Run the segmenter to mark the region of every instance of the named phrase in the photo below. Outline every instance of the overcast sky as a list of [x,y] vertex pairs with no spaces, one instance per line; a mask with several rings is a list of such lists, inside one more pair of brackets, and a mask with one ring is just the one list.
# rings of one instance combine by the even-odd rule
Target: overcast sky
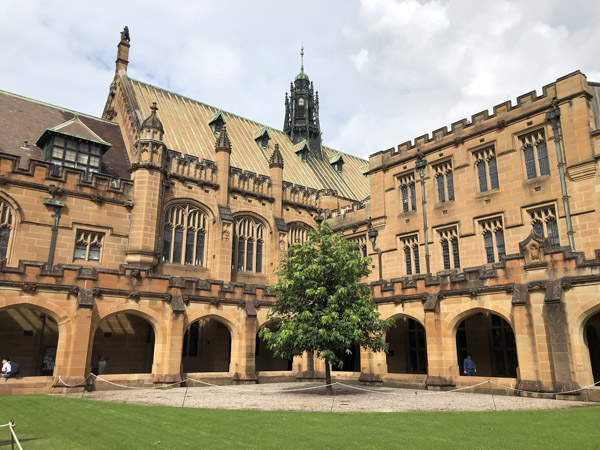
[[321,124],[325,145],[362,157],[409,140],[510,99],[553,82],[557,78],[578,69],[592,81],[600,81],[600,1],[587,0],[472,1],[326,0],[283,1],[279,0],[163,1],[57,1],[0,0],[0,89],[97,116],[101,115],[113,75],[117,44],[124,24],[129,26],[131,37],[129,76],[280,129],[283,123],[284,95],[300,67],[300,45],[305,46],[305,70],[320,94]]

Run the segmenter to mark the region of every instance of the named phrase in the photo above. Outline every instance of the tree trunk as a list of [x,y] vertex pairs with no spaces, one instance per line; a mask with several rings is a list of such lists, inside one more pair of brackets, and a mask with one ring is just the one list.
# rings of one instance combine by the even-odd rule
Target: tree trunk
[[326,380],[326,391],[328,395],[333,395],[333,389],[331,383],[331,375],[330,364],[328,360],[325,360]]

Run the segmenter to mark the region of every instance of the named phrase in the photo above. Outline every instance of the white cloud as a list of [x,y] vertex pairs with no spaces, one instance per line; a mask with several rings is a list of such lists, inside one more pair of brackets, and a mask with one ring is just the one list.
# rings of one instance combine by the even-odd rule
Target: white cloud
[[300,67],[299,47],[305,45],[305,69],[321,95],[321,126],[326,144],[363,157],[446,125],[551,82],[579,68],[593,80],[600,80],[600,62],[594,57],[600,37],[600,3],[582,0],[537,2],[454,0],[425,1],[373,0],[309,0],[294,6],[274,0],[211,2],[179,2],[176,7],[163,1],[93,2],[27,0],[4,3],[0,23],[0,89],[10,91],[88,113],[101,114],[112,78],[120,29],[128,24],[132,35],[129,75],[278,128],[283,120],[283,96]]

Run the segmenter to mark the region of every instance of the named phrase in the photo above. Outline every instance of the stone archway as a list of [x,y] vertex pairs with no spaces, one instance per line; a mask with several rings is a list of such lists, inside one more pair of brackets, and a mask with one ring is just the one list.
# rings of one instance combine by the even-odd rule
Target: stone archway
[[388,373],[423,374],[427,374],[427,359],[426,338],[425,329],[418,321],[406,316],[400,316],[395,319],[396,326],[389,330],[386,335],[386,341],[389,345],[389,351],[386,357]]
[[511,325],[503,318],[497,314],[486,311],[472,314],[460,322],[456,330],[456,342],[459,370],[461,376],[465,375],[463,369],[463,362],[467,354],[470,353],[477,366],[477,376],[509,377],[516,378],[518,363],[515,335]]
[[118,312],[105,317],[100,321],[93,337],[91,369],[96,372],[98,368],[98,361],[101,356],[106,360],[105,374],[151,373],[153,364],[155,343],[155,332],[151,323],[141,316],[126,312]]
[[56,320],[50,315],[43,311],[32,306],[14,306],[0,310],[0,354],[2,358],[8,358],[18,363],[20,368],[19,376],[52,376],[56,360],[59,337],[59,327]]
[[231,333],[228,327],[223,322],[211,317],[205,317],[196,320],[189,325],[185,333],[184,338],[182,354],[182,368],[183,373],[209,372],[229,372],[231,359]]
[[[267,347],[267,343],[259,337],[257,332],[256,338],[255,355],[255,367],[256,372],[273,371],[292,371],[292,359],[288,359],[276,357],[273,352]],[[266,327],[273,331],[275,330],[275,326],[271,323],[267,323],[260,328]]]
[[585,327],[585,336],[589,353],[593,380],[596,383],[600,382],[600,312],[598,312],[589,318]]

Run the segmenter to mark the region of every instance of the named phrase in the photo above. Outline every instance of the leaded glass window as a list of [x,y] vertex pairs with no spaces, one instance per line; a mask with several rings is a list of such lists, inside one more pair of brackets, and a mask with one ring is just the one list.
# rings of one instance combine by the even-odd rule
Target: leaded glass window
[[245,217],[236,218],[234,230],[234,238],[233,242],[234,248],[232,251],[232,270],[257,273],[262,273],[263,265],[264,225],[254,218],[245,216]]
[[74,255],[73,260],[95,261],[99,261],[104,238],[104,233],[82,230],[77,230],[76,237]]
[[519,138],[524,159],[527,179],[532,179],[541,176],[545,176],[550,174],[550,169],[547,148],[547,144],[545,138],[544,130],[539,130],[523,136]]
[[9,246],[13,227],[13,217],[14,217],[12,209],[6,202],[0,200],[0,260],[7,259]]
[[162,262],[167,262],[177,264],[203,266],[205,262],[206,243],[206,239],[208,219],[206,214],[195,206],[183,204],[179,204],[170,207],[165,211],[163,227]]

